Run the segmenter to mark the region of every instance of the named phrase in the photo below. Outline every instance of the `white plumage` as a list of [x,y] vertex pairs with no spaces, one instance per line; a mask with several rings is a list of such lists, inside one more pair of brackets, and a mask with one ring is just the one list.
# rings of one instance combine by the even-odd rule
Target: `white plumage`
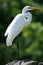
[[5,36],[7,36],[6,42],[7,46],[13,45],[12,44],[12,43],[16,36],[18,36],[19,33],[23,30],[24,26],[30,23],[32,19],[32,14],[30,12],[26,12],[29,10],[33,10],[31,8],[31,6],[28,6],[24,7],[21,14],[19,14],[16,16],[8,27],[5,33]]

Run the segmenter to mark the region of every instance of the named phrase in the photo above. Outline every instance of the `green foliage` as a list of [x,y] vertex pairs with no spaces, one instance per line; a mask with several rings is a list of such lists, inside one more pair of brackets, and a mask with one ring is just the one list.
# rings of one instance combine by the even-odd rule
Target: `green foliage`
[[[43,1],[39,0],[0,0],[0,65],[5,65],[7,62],[17,59],[17,45],[16,47],[17,43],[18,42],[19,44],[20,48],[19,46],[20,51],[19,49],[20,57],[20,59],[36,60],[41,61],[43,60]],[[17,42],[17,38],[13,41],[13,45],[9,47],[6,46],[4,34],[6,29],[10,23],[17,14],[21,13],[22,8],[25,6],[27,5],[36,6],[40,8],[40,10],[36,11],[31,11],[32,15],[33,15],[33,19],[31,23],[32,24],[27,25],[29,26],[24,27],[23,31],[22,32],[18,37],[18,40]]]

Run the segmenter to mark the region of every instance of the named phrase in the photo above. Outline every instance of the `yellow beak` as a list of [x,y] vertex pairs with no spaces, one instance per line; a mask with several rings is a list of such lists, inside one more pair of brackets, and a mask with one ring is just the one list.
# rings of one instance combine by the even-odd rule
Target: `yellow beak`
[[37,10],[41,8],[38,7],[31,7],[32,10]]

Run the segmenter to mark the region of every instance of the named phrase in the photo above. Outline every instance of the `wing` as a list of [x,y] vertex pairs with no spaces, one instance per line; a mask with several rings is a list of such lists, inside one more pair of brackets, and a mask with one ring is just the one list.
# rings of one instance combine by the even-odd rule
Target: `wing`
[[15,17],[8,27],[5,33],[5,36],[7,36],[13,26],[14,24],[15,26]]
[[[20,23],[18,22],[22,20],[19,19],[22,17],[22,14],[18,14],[13,20],[8,27],[5,33],[5,36],[9,35],[7,34],[10,33],[10,29],[11,31],[13,27],[15,27],[14,30],[16,28],[15,25],[16,26]],[[21,23],[22,23],[23,22],[21,22]]]
[[23,17],[21,14],[17,16],[12,22],[7,29],[5,33],[5,36],[8,35],[6,41],[7,46],[13,45],[12,44],[12,42],[15,38],[22,30],[24,26],[23,20],[24,22]]

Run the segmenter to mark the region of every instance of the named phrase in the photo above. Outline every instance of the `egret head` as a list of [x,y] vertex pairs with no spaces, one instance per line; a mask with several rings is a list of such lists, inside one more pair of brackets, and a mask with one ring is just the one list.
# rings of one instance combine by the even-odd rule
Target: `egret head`
[[38,7],[26,6],[25,6],[22,11],[22,13],[26,13],[26,12],[31,10],[40,9]]

